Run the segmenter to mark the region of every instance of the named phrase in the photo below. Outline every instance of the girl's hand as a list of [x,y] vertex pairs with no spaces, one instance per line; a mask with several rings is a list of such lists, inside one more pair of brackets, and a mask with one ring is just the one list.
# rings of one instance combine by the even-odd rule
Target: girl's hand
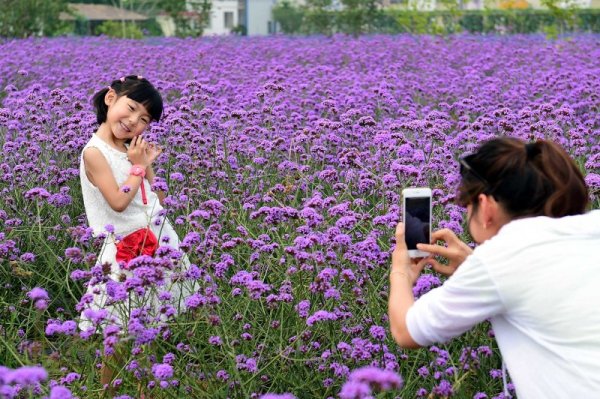
[[147,152],[147,156],[148,154],[150,161],[151,159],[151,164],[159,157],[162,152],[162,148],[157,145],[153,143],[148,143]]
[[[417,244],[417,248],[422,251],[428,252],[433,255],[425,259],[426,263],[431,265],[435,271],[447,276],[451,276],[463,262],[473,251],[470,247],[458,238],[455,233],[448,229],[442,229],[432,233],[432,244]],[[448,259],[448,264],[444,265],[435,260],[433,256],[439,256]],[[446,246],[434,244],[438,241],[446,242]]]
[[148,151],[148,147],[149,145],[140,134],[132,139],[128,149],[127,154],[129,161],[133,164],[141,165],[145,168],[152,164],[154,160],[149,156]]
[[423,269],[427,263],[425,259],[410,258],[408,252],[405,240],[405,228],[403,223],[398,223],[395,233],[396,242],[394,251],[392,253],[392,260],[390,273],[396,272],[406,274],[411,284],[414,285],[414,284],[420,275]]

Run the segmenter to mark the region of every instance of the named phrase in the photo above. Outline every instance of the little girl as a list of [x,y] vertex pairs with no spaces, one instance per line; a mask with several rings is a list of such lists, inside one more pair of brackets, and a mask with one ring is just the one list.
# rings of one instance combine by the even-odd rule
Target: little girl
[[[169,221],[163,217],[161,204],[163,193],[158,194],[150,190],[155,176],[151,165],[161,153],[161,149],[145,140],[142,134],[151,121],[160,121],[163,109],[163,102],[160,94],[150,82],[143,77],[131,75],[114,81],[94,95],[93,102],[96,109],[99,128],[83,149],[80,164],[80,176],[83,197],[88,223],[96,235],[103,233],[107,235],[98,259],[98,264],[111,266],[108,283],[89,284],[79,327],[84,331],[95,330],[99,325],[99,320],[125,328],[132,308],[150,303],[156,314],[158,305],[157,295],[150,287],[144,295],[129,291],[128,298],[115,305],[114,296],[110,296],[107,287],[112,282],[120,282],[133,276],[133,272],[127,267],[129,259],[138,256],[141,251],[150,256],[154,249],[147,250],[149,246],[167,243],[171,248],[178,249],[179,239]],[[167,292],[177,306],[191,290],[183,291],[181,282],[173,283],[168,277],[172,271],[166,270],[166,276],[160,288],[161,293]],[[133,241],[137,246],[127,259],[122,256],[127,254],[128,249],[119,248],[126,241]],[[102,383],[110,383],[112,373],[104,370]],[[188,267],[189,263],[184,255],[178,266]],[[160,224],[153,223],[158,219],[163,219]]]

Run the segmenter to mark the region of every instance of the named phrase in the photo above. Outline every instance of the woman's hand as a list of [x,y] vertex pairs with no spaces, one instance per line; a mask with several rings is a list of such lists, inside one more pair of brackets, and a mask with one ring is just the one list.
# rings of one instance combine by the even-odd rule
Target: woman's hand
[[[448,229],[442,229],[432,233],[432,244],[417,244],[417,248],[422,251],[428,252],[433,255],[424,259],[425,264],[429,264],[433,267],[435,271],[447,276],[451,276],[463,262],[473,251],[470,247],[458,238],[455,233]],[[433,256],[438,256],[448,259],[448,264],[444,265],[435,260]],[[447,245],[445,246],[434,244],[438,241],[442,241]]]
[[420,259],[410,258],[408,252],[405,240],[405,228],[403,223],[398,223],[395,233],[396,242],[394,251],[392,253],[392,258],[390,274],[396,272],[400,274],[406,274],[410,283],[413,285],[420,275],[425,265],[428,264],[425,259]]

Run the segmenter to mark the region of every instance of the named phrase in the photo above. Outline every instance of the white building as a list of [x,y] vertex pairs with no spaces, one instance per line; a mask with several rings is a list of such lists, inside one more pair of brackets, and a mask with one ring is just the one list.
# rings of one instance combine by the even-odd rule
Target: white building
[[204,28],[204,35],[227,35],[231,33],[233,29],[239,25],[239,21],[238,0],[212,0],[212,5],[210,13],[210,17],[208,25]]
[[[239,0],[211,0],[211,8],[208,21],[203,30],[203,35],[229,35],[240,23]],[[186,5],[186,10],[184,17],[188,18],[193,30],[196,24],[200,22],[200,16],[202,0],[187,0]],[[165,36],[174,36],[176,31],[176,27],[172,18],[165,14],[155,17],[160,26]]]
[[244,0],[245,17],[244,20],[247,31],[247,35],[251,36],[272,34],[278,32],[278,29],[272,15],[272,8],[278,2],[275,0]]

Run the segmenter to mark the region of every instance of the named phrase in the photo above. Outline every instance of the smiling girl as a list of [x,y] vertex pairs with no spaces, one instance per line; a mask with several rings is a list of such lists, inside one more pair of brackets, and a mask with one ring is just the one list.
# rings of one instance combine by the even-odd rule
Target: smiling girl
[[[86,294],[80,303],[81,315],[80,327],[84,332],[109,331],[105,328],[111,325],[111,331],[118,329],[121,336],[131,335],[126,330],[132,312],[138,307],[150,305],[151,310],[161,318],[158,308],[165,303],[165,294],[170,300],[171,309],[180,309],[184,294],[183,279],[174,277],[174,273],[186,271],[190,264],[185,255],[179,257],[180,262],[164,267],[140,267],[135,259],[142,255],[152,256],[160,244],[176,251],[179,246],[179,239],[170,223],[163,215],[162,201],[163,193],[156,193],[150,190],[155,177],[152,165],[161,153],[161,148],[145,140],[142,135],[152,121],[160,121],[163,109],[162,96],[149,81],[139,76],[131,75],[114,81],[95,95],[93,101],[96,111],[99,128],[83,149],[80,164],[80,175],[83,199],[88,223],[96,235],[105,235],[104,243],[98,258],[98,265],[102,265],[102,276],[94,275],[94,281],[89,283]],[[160,286],[161,296],[160,300],[152,286],[148,284],[134,285],[135,281],[140,281],[139,271],[144,270],[144,279],[155,274],[155,285]],[[114,373],[104,362],[101,381],[109,386]],[[124,282],[130,287],[119,291],[114,287]],[[114,351],[105,349],[106,354],[111,355]],[[192,293],[190,288],[185,293]]]

